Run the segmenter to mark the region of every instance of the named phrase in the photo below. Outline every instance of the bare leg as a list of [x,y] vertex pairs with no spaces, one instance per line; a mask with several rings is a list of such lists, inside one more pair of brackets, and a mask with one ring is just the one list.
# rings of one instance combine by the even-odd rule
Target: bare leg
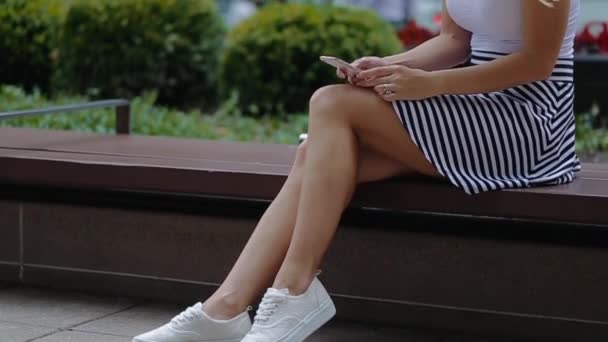
[[[234,266],[226,279],[220,287],[204,304],[204,311],[216,319],[228,319],[234,317],[244,311],[266,288],[270,286],[284,258],[291,240],[296,219],[296,215],[308,146],[308,141],[299,147],[292,171],[280,192],[260,220],[255,230]],[[379,180],[402,174],[411,173],[403,164],[399,162],[370,151],[362,150],[358,167],[358,182],[367,182]]]
[[349,201],[356,184],[359,144],[373,148],[376,152],[389,156],[410,168],[424,174],[438,176],[436,172],[406,134],[390,105],[368,91],[347,86],[327,87],[316,93],[311,102],[308,134],[310,142],[308,149],[297,212],[295,228],[285,259],[274,282],[273,288],[288,288],[293,295],[303,293],[309,286],[335,232],[345,206]]

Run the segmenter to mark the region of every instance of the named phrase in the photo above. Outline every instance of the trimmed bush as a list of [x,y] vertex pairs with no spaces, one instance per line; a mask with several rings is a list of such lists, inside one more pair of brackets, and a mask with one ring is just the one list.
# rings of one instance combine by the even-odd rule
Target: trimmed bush
[[66,18],[60,46],[60,60],[57,81],[61,91],[67,90],[102,97],[133,97],[145,90],[157,90],[159,103],[171,105],[209,105],[217,101],[217,70],[225,33],[224,25],[213,0],[75,0]]
[[229,34],[222,61],[220,78],[222,94],[224,98],[234,92],[238,93],[240,108],[249,113],[289,113],[306,111],[309,98],[316,88],[336,81],[335,70],[319,61],[319,55],[332,55],[350,61],[366,55],[384,55],[396,53],[401,50],[401,45],[391,25],[382,19],[372,11],[348,7],[324,6],[309,4],[273,4],[265,7],[253,16],[240,24]]
[[0,83],[20,85],[29,90],[35,87],[47,90],[52,75],[53,65],[54,48],[62,16],[65,8],[62,1],[40,0],[0,0],[0,50]]
[[[234,105],[233,101],[229,101],[222,105],[217,112],[201,114],[200,110],[181,111],[163,106],[156,105],[156,96],[153,92],[134,98],[131,103],[131,110],[134,135],[166,136],[234,141],[293,144],[297,144],[299,134],[306,130],[308,117],[304,114],[291,115],[288,119],[266,116],[259,118],[243,116]],[[0,127],[23,127],[43,129],[81,131],[113,134],[115,125],[115,113],[113,109],[88,109],[76,112],[23,117],[0,120]],[[46,108],[54,106],[87,102],[88,98],[81,96],[60,96],[50,99],[39,92],[27,93],[17,87],[0,85],[0,101],[3,110],[20,110],[36,108]]]

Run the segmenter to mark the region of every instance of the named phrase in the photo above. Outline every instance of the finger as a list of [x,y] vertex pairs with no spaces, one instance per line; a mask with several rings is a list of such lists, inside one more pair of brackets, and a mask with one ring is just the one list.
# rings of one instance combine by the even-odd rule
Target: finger
[[402,66],[392,65],[389,66],[377,67],[360,72],[358,76],[362,79],[372,79],[374,78],[387,76],[395,73],[403,68]]
[[390,93],[392,94],[385,95],[381,95],[381,96],[385,101],[389,102],[393,102],[399,100],[396,93]]
[[394,84],[388,84],[384,83],[386,84],[377,85],[373,87],[374,91],[378,94],[382,96],[388,91],[389,92],[394,93],[396,88]]
[[[373,87],[374,90],[377,94],[382,96],[384,92],[385,88],[383,87],[386,85],[377,85]],[[388,85],[387,88],[388,90]]]
[[362,80],[358,81],[356,85],[362,87],[374,87],[378,85],[386,84],[391,83],[394,79],[394,75],[390,75],[383,77],[375,78],[367,80]]
[[338,68],[337,71],[338,78],[339,77],[344,79],[346,78],[355,76],[355,73],[347,69],[342,68]]
[[350,76],[350,79],[353,85],[358,86],[357,83],[361,82],[362,80],[359,76],[360,73],[353,75]]
[[362,64],[365,64],[366,58],[367,57],[363,57],[356,60],[351,63],[354,66],[360,68]]
[[386,101],[396,101],[397,99],[397,95],[394,89],[395,89],[395,85],[393,84],[383,84],[374,87],[375,92],[383,99]]
[[373,67],[373,60],[369,58],[363,58],[353,62],[353,66],[363,70],[369,69]]

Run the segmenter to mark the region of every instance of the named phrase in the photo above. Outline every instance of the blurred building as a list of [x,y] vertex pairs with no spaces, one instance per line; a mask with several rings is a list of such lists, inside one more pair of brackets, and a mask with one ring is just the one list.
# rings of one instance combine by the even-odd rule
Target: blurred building
[[581,0],[581,16],[579,22],[579,27],[583,27],[587,23],[593,21],[608,21],[608,0]]
[[217,2],[220,11],[224,17],[228,26],[232,27],[255,13],[257,9],[256,1],[248,0],[218,0]]
[[[434,26],[432,19],[434,15],[441,11],[442,4],[442,0],[332,0],[315,0],[319,2],[332,2],[338,4],[346,4],[374,9],[389,21],[396,24],[400,24],[404,22],[408,19],[415,19],[419,24],[430,27]],[[255,13],[257,0],[217,0],[220,8],[226,19],[228,24],[232,26],[247,17]],[[581,28],[587,23],[595,20],[604,21],[608,21],[608,0],[581,0],[582,6],[581,13],[581,17],[579,21],[579,28]]]
[[378,13],[389,21],[395,23],[400,23],[410,16],[411,6],[414,1],[412,0],[335,0],[335,4],[344,4],[369,8],[376,10]]

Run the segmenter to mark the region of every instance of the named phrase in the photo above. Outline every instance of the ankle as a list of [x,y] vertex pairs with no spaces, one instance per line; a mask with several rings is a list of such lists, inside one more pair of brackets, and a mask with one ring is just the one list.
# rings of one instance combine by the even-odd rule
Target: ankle
[[231,293],[229,294],[215,294],[203,303],[203,309],[206,314],[213,319],[218,320],[228,320],[236,317],[248,309],[248,304],[242,304],[237,298],[236,293]]
[[288,277],[278,274],[272,287],[276,289],[288,289],[291,295],[298,296],[306,292],[310,286],[315,275],[314,273],[311,275],[301,275]]

